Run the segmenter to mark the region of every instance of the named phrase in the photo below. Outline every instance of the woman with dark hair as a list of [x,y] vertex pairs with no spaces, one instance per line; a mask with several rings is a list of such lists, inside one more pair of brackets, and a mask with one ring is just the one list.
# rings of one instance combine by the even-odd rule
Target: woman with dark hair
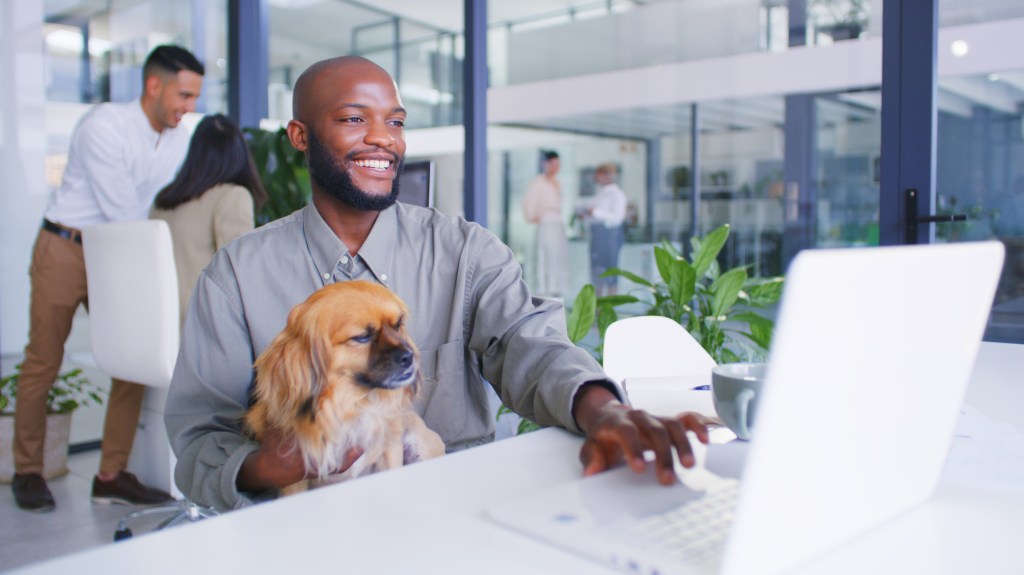
[[191,139],[189,150],[182,166],[174,180],[157,194],[150,218],[166,220],[170,228],[178,277],[181,319],[183,319],[192,290],[201,272],[207,265],[216,251],[240,235],[254,228],[254,214],[267,198],[248,147],[240,130],[224,114],[206,116],[198,125]]

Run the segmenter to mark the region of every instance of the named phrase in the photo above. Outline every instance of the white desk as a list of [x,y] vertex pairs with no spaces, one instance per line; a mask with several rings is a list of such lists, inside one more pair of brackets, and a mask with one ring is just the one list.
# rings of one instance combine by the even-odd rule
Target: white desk
[[[89,573],[124,572],[181,574],[186,573],[451,573],[524,574],[619,573],[495,526],[481,516],[487,503],[576,478],[581,471],[577,458],[580,439],[560,430],[549,429],[348,483],[232,513],[200,523],[152,534],[24,568],[20,573]],[[1024,573],[1020,536],[1024,531],[1024,488],[995,490],[944,485],[931,500],[806,567],[802,573]],[[1024,403],[1024,345],[984,344],[967,401],[980,410],[991,410],[990,418],[1022,427]]]

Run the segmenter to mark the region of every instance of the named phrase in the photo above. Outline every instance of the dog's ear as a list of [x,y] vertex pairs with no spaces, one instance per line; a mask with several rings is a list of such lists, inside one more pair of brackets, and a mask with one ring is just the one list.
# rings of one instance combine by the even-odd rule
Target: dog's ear
[[321,386],[328,371],[331,357],[331,345],[328,335],[322,333],[313,326],[300,324],[306,323],[299,317],[296,325],[290,319],[289,324],[272,342],[254,363],[257,371],[256,401],[269,401],[283,408],[279,415],[287,420],[298,416],[313,421],[316,417]]

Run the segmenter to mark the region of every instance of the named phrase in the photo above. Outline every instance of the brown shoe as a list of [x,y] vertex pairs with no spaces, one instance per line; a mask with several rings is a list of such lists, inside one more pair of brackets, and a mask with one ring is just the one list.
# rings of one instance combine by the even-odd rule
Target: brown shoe
[[36,473],[29,474],[14,474],[12,482],[12,490],[18,507],[24,510],[39,513],[55,510],[55,502],[51,492],[42,476]]
[[153,506],[173,501],[172,497],[164,491],[146,486],[140,483],[135,475],[123,470],[111,481],[103,481],[94,476],[91,499],[94,503],[134,505],[139,506]]

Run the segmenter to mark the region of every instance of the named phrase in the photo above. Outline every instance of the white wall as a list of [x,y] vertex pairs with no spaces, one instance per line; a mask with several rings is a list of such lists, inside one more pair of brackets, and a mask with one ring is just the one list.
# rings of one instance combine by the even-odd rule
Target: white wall
[[515,84],[658,64],[723,56],[758,51],[760,24],[759,18],[760,0],[715,0],[711,2],[655,2],[626,12],[598,18],[576,21],[565,25],[520,32],[513,31],[509,36],[508,63],[508,83]]
[[47,145],[43,59],[41,51],[43,12],[42,4],[35,2],[4,2],[0,8],[0,77],[11,79],[0,92],[0,173],[3,177],[0,187],[0,353],[20,353],[27,342],[29,286],[28,271],[32,247],[48,197],[45,175],[45,156]]

